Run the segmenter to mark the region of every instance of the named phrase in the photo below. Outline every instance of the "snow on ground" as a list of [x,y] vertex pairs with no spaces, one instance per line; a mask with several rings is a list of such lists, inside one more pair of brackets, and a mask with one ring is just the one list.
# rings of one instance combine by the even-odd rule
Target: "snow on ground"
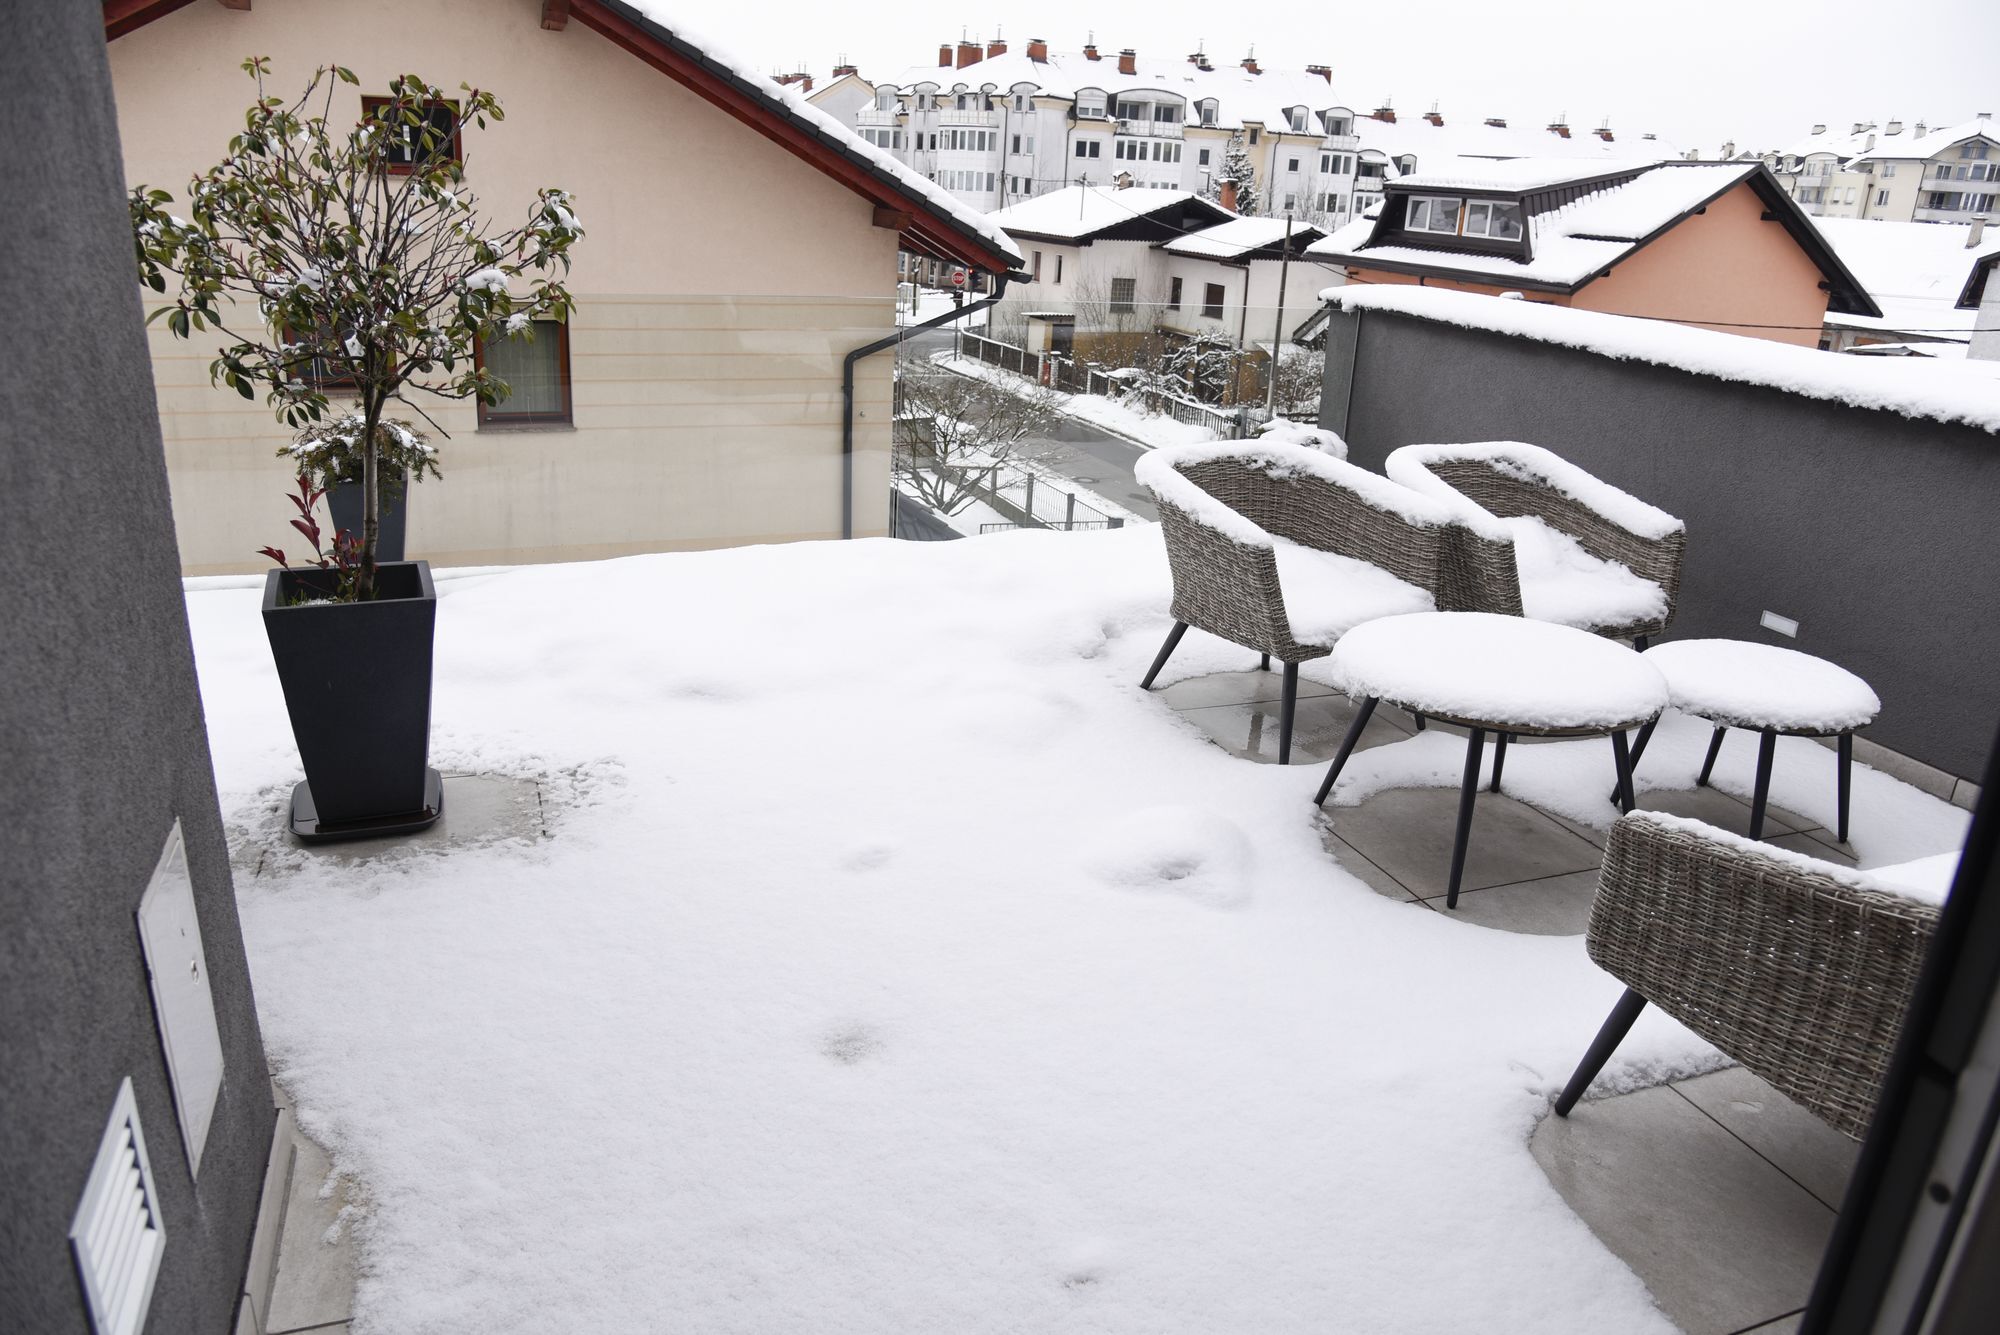
[[[897,325],[912,325],[922,323],[944,315],[961,304],[954,293],[949,290],[925,287],[916,289],[915,310],[911,310],[910,284],[898,284]],[[941,327],[949,329],[962,325],[967,328],[983,328],[988,323],[991,308],[986,308],[961,319],[948,322]],[[976,294],[969,298],[968,302],[982,299]]]
[[[551,836],[350,860],[287,845],[277,813],[299,771],[251,588],[203,588],[188,596],[221,798],[235,839],[265,861],[237,886],[264,1035],[276,1072],[362,1197],[356,1335],[569,1330],[768,1332],[1667,1331],[1639,1283],[1562,1204],[1525,1141],[1619,991],[1572,939],[1498,933],[1378,897],[1326,854],[1310,797],[1321,771],[1233,759],[1136,683],[1167,625],[1169,580],[1158,528],[1086,534],[1015,533],[980,542],[799,544],[507,570],[440,582],[432,761],[444,769],[540,778]],[[1507,782],[1601,825],[1611,818],[1608,743],[1515,747]],[[1943,851],[1960,827],[1866,769],[1856,775],[1857,840],[1871,859]],[[1337,801],[1396,776],[1457,783],[1457,740],[1435,731],[1354,757]],[[1606,1075],[1624,1084],[1713,1065],[1712,1051],[1650,1011]],[[1833,799],[1806,788],[1812,744],[1782,741],[1775,800],[1814,813]],[[1641,772],[1690,780],[1704,730],[1663,726]],[[1245,667],[1245,651],[1197,634],[1175,656],[1173,676]],[[1748,743],[1725,748],[1721,782],[1747,787]]]
[[[1203,442],[1217,438],[1214,429],[1194,425],[1166,416],[1147,413],[1105,396],[1072,394],[1056,391],[1064,414],[1092,424],[1150,448]],[[933,359],[947,369],[1011,389],[1025,383],[1021,376],[970,357],[942,354]]]

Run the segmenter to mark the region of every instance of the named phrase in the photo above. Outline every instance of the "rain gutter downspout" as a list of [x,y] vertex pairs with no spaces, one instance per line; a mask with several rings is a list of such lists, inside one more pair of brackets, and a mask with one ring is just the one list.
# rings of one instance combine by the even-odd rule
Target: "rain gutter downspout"
[[853,508],[854,394],[855,367],[858,361],[901,343],[910,335],[946,324],[995,305],[1003,296],[1010,280],[1027,278],[1025,272],[996,274],[995,289],[990,297],[950,311],[916,325],[899,328],[896,333],[854,349],[846,354],[843,361],[842,392],[843,402],[842,437],[842,539],[853,538]]

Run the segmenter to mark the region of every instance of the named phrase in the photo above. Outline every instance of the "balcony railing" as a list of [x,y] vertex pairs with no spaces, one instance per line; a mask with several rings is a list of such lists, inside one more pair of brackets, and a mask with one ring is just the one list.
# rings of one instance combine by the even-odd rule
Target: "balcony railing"
[[1117,134],[1179,139],[1183,137],[1184,127],[1180,121],[1159,121],[1119,118],[1115,128]]
[[869,106],[857,112],[857,124],[875,127],[894,126],[900,123],[903,113],[900,108],[886,110]]
[[938,122],[940,126],[960,126],[997,127],[1000,122],[1000,113],[996,111],[952,110],[940,111]]

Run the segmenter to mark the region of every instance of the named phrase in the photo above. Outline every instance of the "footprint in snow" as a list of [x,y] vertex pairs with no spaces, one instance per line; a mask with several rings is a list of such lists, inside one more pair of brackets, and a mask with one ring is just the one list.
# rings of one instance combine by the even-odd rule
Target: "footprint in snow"
[[1239,909],[1252,899],[1250,841],[1237,824],[1210,812],[1191,807],[1163,806],[1132,811],[1120,817],[1084,852],[1083,869],[1107,884],[1136,891],[1172,894],[1215,909]]
[[829,1033],[820,1050],[823,1056],[840,1065],[856,1065],[878,1054],[884,1048],[880,1036],[868,1026],[856,1023],[842,1026]]

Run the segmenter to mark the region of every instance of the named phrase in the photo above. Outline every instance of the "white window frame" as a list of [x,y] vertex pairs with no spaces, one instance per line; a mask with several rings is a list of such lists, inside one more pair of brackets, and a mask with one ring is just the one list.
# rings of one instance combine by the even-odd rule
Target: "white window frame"
[[[1465,201],[1459,196],[1411,195],[1407,206],[1405,229],[1429,234],[1458,235],[1460,221],[1465,211]],[[1442,211],[1440,206],[1449,206],[1450,225],[1446,228],[1434,225]]]

